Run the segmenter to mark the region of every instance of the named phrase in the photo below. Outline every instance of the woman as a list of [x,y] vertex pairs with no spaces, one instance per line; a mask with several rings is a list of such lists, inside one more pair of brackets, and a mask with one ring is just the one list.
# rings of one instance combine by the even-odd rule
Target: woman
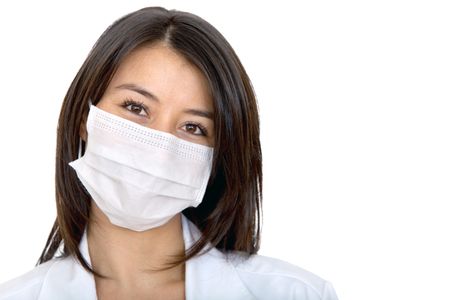
[[331,285],[313,274],[283,261],[257,255],[260,237],[262,174],[257,105],[250,81],[236,54],[221,34],[207,22],[192,14],[150,6],[116,20],[99,38],[71,85],[63,102],[58,125],[56,168],[56,193],[57,217],[36,268],[28,273],[0,286],[0,299],[337,299]]

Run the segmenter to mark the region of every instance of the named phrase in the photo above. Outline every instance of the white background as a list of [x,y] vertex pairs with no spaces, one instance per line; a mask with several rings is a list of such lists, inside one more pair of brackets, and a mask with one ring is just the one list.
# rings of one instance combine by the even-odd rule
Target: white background
[[54,160],[57,118],[64,95],[91,47],[108,25],[121,16],[144,6],[158,5],[192,12],[206,19],[222,32],[238,53],[252,80],[259,100],[264,161],[264,224],[261,254],[283,259],[307,269],[332,282],[341,300],[400,299],[450,299],[449,185],[450,175],[450,20],[450,10],[445,1],[277,1],[264,4],[259,1],[135,1],[131,4],[93,1],[65,3],[33,1],[0,2],[0,96],[1,178],[0,215],[0,282],[22,274],[33,267],[43,247],[55,216],[54,191]]

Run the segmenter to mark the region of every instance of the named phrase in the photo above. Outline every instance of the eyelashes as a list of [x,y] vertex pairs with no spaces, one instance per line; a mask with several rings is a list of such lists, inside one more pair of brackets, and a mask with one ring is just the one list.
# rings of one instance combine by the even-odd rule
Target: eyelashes
[[[130,98],[126,98],[122,103],[121,106],[126,109],[133,113],[138,115],[142,117],[141,112],[145,112],[146,115],[148,115],[149,111],[148,107],[142,102],[139,102],[134,100]],[[134,109],[138,108],[140,110],[139,112]]]
[[[149,109],[143,102],[134,100],[130,98],[125,98],[120,106],[130,112],[140,117],[145,117],[149,115]],[[188,127],[192,129],[195,129],[193,133],[191,130],[184,130],[189,133],[196,136],[208,136],[208,131],[205,126],[200,123],[192,121],[188,121],[183,124],[183,127]]]
[[198,135],[208,136],[208,132],[206,128],[202,125],[199,123],[190,121],[185,123],[184,122],[184,126],[190,126],[194,125],[196,127],[200,130],[201,134],[197,134],[193,133],[191,134]]

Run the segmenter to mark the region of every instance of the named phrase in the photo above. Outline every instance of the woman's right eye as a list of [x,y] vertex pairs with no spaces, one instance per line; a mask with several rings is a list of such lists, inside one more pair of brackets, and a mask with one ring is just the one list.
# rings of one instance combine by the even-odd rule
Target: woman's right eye
[[148,114],[148,108],[142,102],[138,102],[131,99],[126,99],[122,104],[121,106],[123,107],[134,114],[141,116],[147,116]]

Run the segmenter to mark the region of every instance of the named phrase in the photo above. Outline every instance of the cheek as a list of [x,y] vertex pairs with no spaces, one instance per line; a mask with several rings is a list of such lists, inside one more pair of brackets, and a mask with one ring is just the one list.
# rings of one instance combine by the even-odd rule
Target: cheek
[[212,147],[214,148],[215,146],[215,139],[213,134],[212,136],[208,138],[207,143],[208,143],[207,146]]
[[127,118],[127,116],[122,108],[119,103],[113,102],[115,101],[109,100],[113,97],[108,98],[106,97],[102,97],[100,101],[97,103],[96,107],[109,113],[114,114],[120,117]]
[[96,107],[102,109],[102,110],[110,112],[113,108],[111,101],[107,100],[108,98],[109,97],[105,96],[100,99],[100,100],[96,105]]

